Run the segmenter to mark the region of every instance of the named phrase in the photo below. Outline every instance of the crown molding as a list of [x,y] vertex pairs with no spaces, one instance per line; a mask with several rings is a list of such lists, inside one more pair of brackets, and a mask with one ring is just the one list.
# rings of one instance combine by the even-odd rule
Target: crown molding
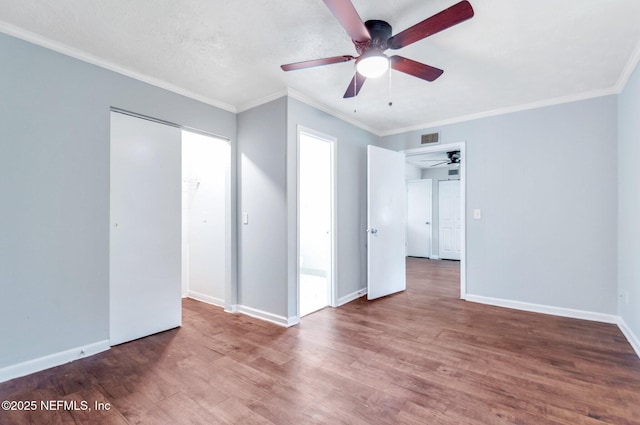
[[0,32],[25,41],[137,80],[218,108],[233,113],[239,113],[270,102],[284,96],[288,96],[303,103],[380,137],[387,136],[432,128],[484,118],[567,103],[610,95],[619,94],[624,88],[628,80],[640,62],[640,41],[636,46],[632,54],[621,73],[615,85],[609,88],[596,90],[498,109],[437,121],[426,122],[416,125],[383,131],[374,128],[350,116],[321,103],[291,88],[287,88],[261,98],[236,106],[198,94],[169,83],[126,68],[74,48],[4,22],[0,21]]
[[287,90],[288,96],[297,100],[307,105],[333,116],[341,120],[353,125],[377,136],[381,136],[380,131],[370,126],[347,115],[320,103],[305,95],[293,89],[289,88]]
[[243,112],[273,101],[288,95],[287,89],[284,89],[263,97],[254,100],[241,105],[236,108],[236,112],[239,113]]
[[617,93],[621,93],[626,85],[629,79],[640,61],[640,40],[634,50],[632,54],[624,68],[615,86]]
[[285,96],[287,96],[297,100],[309,106],[333,116],[339,119],[378,136],[381,136],[379,130],[377,130],[336,110],[318,102],[302,93],[290,88],[287,88],[252,101],[248,102],[237,107],[237,112],[240,113],[273,101]]
[[382,137],[414,131],[427,129],[484,118],[535,109],[568,103],[600,97],[618,94],[616,87],[610,87],[612,88],[591,91],[560,97],[533,102],[525,104],[512,106],[448,119],[438,121],[428,122],[421,124],[382,132],[378,135]]
[[8,35],[82,61],[117,73],[163,89],[230,112],[236,113],[236,109],[233,105],[198,94],[172,84],[126,68],[115,64],[64,44],[47,38],[38,34],[30,32],[7,23],[0,21],[0,32]]

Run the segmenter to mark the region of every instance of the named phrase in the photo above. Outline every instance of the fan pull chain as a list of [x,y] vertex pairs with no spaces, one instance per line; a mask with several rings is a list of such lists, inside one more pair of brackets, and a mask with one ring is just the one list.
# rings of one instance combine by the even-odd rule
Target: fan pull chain
[[354,113],[357,113],[358,100],[357,91],[357,71],[356,73],[353,80],[354,88]]
[[393,104],[391,97],[391,85],[392,79],[391,74],[391,70],[390,68],[387,70],[388,74],[388,104],[390,108]]

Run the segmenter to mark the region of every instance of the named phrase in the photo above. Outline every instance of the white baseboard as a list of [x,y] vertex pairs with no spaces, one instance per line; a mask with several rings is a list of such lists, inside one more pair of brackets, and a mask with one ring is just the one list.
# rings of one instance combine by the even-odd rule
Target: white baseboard
[[465,299],[472,302],[509,308],[513,309],[533,312],[558,316],[587,320],[606,323],[619,324],[619,317],[615,315],[559,307],[536,304],[510,300],[474,295],[470,294],[466,294]]
[[228,307],[225,306],[224,300],[213,297],[192,291],[189,291],[189,297],[196,300],[221,307],[223,307],[225,312],[232,313],[240,313],[285,327],[289,327],[299,323],[299,317],[296,316],[288,318],[260,310],[245,306],[235,304]]
[[51,354],[35,359],[2,368],[0,368],[0,383],[16,378],[24,376],[67,363],[108,350],[110,347],[109,340],[104,340],[90,344]]
[[288,327],[292,326],[299,323],[299,317],[294,317],[288,318],[283,316],[277,315],[264,311],[241,305],[237,305],[237,312],[243,314],[259,319],[273,323],[281,326]]
[[289,327],[297,325],[300,323],[300,317],[298,316],[292,316],[294,317],[289,317],[287,320],[287,327]]
[[640,338],[636,335],[634,333],[631,329],[626,323],[622,317],[618,317],[618,326],[623,334],[626,338],[634,350],[636,354],[640,357]]
[[188,291],[188,297],[196,300],[217,306],[221,307],[225,307],[224,301],[225,300],[221,299],[200,293],[193,291],[189,290],[191,291]]
[[342,297],[338,298],[337,303],[337,307],[339,307],[350,302],[367,294],[367,288],[362,288],[352,293]]
[[432,260],[438,260],[441,258],[437,255],[431,255],[429,258]]

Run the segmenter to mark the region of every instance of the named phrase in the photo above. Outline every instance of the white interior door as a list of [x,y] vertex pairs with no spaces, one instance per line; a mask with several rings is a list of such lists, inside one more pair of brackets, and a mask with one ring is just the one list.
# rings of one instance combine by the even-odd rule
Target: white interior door
[[461,230],[460,180],[439,181],[439,255],[441,259],[460,260],[462,235]]
[[423,180],[412,180],[407,182],[407,256],[430,258],[431,254],[432,208],[432,179],[425,179]]
[[180,129],[138,118],[111,112],[110,204],[110,344],[115,345],[179,326],[181,325],[181,134]]
[[367,279],[368,299],[373,299],[401,291],[406,289],[406,265],[405,261],[406,239],[406,227],[407,213],[405,171],[405,155],[401,152],[397,152],[373,146],[368,146],[367,181],[368,224]]

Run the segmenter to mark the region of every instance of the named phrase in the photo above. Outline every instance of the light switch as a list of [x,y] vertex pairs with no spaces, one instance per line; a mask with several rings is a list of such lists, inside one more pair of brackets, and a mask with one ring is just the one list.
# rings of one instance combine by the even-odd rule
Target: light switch
[[481,219],[482,217],[481,209],[474,209],[473,214],[473,218],[477,220]]
[[248,217],[248,213],[247,212],[243,212],[242,216],[243,224],[247,225],[249,221]]

